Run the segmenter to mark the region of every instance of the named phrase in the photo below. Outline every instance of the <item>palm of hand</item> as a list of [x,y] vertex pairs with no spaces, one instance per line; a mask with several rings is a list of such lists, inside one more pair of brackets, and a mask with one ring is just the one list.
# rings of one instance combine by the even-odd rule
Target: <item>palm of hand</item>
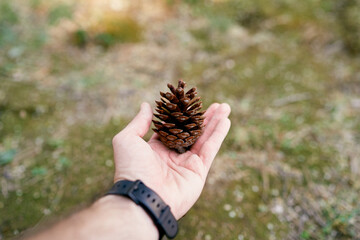
[[147,104],[143,104],[140,112],[135,118],[124,130],[114,137],[113,143],[115,160],[115,181],[123,179],[133,180],[140,179],[147,185],[160,195],[163,200],[171,207],[172,211],[177,219],[183,216],[197,200],[202,190],[211,164],[218,150],[230,127],[230,122],[228,118],[230,111],[228,104],[212,104],[205,114],[205,126],[204,133],[193,146],[190,151],[180,154],[165,147],[157,138],[155,133],[147,143],[142,138],[149,129],[152,117],[151,107]]

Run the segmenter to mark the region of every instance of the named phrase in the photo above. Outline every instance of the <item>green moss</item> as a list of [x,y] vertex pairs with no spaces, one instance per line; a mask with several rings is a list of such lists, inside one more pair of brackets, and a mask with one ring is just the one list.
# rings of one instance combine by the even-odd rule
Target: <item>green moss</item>
[[93,31],[95,36],[94,40],[99,44],[105,47],[108,47],[112,45],[117,42],[123,43],[126,42],[136,42],[141,40],[142,34],[142,29],[138,23],[132,18],[128,16],[124,17],[119,17],[115,15],[114,16],[105,18],[99,21],[99,26],[96,26]]
[[17,14],[13,7],[10,3],[6,2],[2,2],[0,5],[0,23],[1,25],[6,24],[13,25],[17,23],[18,23],[19,19]]
[[334,11],[338,20],[338,25],[340,34],[347,48],[351,53],[356,55],[360,53],[360,29],[359,25],[360,17],[360,1],[356,0],[346,0],[339,2],[334,7]]
[[[22,136],[28,136],[27,141],[36,136],[39,140],[40,136],[45,139],[46,144],[42,147],[41,152],[31,159],[27,159],[24,166],[26,170],[20,180],[21,187],[15,192],[10,192],[6,198],[1,197],[0,201],[6,206],[12,205],[10,207],[0,208],[0,213],[3,217],[0,223],[2,231],[3,237],[9,237],[13,235],[14,231],[22,231],[35,224],[41,219],[49,215],[63,215],[78,207],[79,203],[89,203],[103,194],[103,189],[107,189],[111,185],[111,181],[113,172],[111,139],[114,133],[124,125],[122,121],[115,121],[108,125],[97,127],[93,124],[73,126],[69,131],[72,132],[65,139],[59,140],[50,139],[51,135],[41,133],[41,130],[36,131],[32,130],[30,137],[27,128],[23,128]],[[59,156],[53,155],[54,150],[62,155]],[[44,123],[43,119],[40,123]]]
[[86,30],[80,29],[79,29],[75,31],[71,37],[70,41],[75,45],[79,47],[85,47],[89,42],[89,36]]
[[71,5],[63,4],[58,4],[60,5],[53,6],[50,10],[48,16],[48,20],[50,25],[54,25],[58,23],[61,19],[69,19],[73,16],[72,15],[73,10]]
[[[238,238],[238,236],[243,236],[245,240],[251,238],[260,239],[264,239],[271,233],[274,237],[281,238],[286,228],[267,207],[272,198],[264,199],[264,190],[262,187],[262,178],[258,171],[249,168],[245,169],[251,174],[237,182],[229,181],[222,181],[215,185],[209,186],[205,189],[200,199],[180,223],[180,229],[185,229],[185,232],[180,233],[179,239],[193,239],[201,233],[202,236],[209,235],[214,238],[227,239]],[[270,187],[282,187],[275,182],[272,182]],[[214,188],[220,191],[213,191]]]
[[94,43],[102,46],[106,48],[118,43],[138,42],[142,40],[142,35],[143,29],[137,21],[133,17],[129,16],[123,16],[123,15],[110,12],[111,13],[107,13],[94,24],[87,29],[79,29],[72,33],[70,37],[70,42],[76,46],[83,47],[90,43]]
[[10,3],[6,2],[1,2],[0,5],[0,47],[3,47],[12,42],[15,41],[18,36],[18,34],[13,27],[19,22],[19,18],[15,9]]

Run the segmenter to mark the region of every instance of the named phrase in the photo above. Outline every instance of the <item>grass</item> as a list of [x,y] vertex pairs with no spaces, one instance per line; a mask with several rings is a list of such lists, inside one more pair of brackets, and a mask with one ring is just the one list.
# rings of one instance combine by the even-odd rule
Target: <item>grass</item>
[[[152,102],[158,97],[158,90],[164,90],[167,82],[181,77],[191,86],[197,86],[206,107],[213,102],[228,102],[232,108],[232,127],[213,166],[204,191],[198,202],[180,222],[179,239],[357,239],[360,235],[357,225],[360,220],[359,208],[358,157],[360,126],[358,99],[360,88],[358,78],[359,60],[356,46],[357,40],[351,15],[358,6],[350,1],[338,9],[336,2],[320,1],[198,1],[193,0],[184,2],[168,1],[166,21],[150,18],[144,12],[109,15],[88,25],[80,20],[86,6],[81,2],[33,1],[23,5],[13,1],[3,1],[0,5],[0,168],[1,175],[0,212],[0,239],[11,239],[37,224],[65,215],[94,201],[111,185],[113,169],[111,139],[135,114],[142,100]],[[97,38],[103,34],[112,36],[110,41]],[[148,21],[137,20],[148,17]]]

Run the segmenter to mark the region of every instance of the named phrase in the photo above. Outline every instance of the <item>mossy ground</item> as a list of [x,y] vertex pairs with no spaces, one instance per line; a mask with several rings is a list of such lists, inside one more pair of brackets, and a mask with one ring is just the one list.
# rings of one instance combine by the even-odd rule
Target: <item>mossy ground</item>
[[[359,7],[354,0],[339,6],[337,1],[243,1],[153,1],[148,9],[145,3],[140,9],[129,3],[124,10],[107,2],[85,1],[3,1],[0,5],[0,239],[9,239],[40,223],[56,219],[92,202],[111,186],[113,170],[111,139],[135,115],[142,101],[152,102],[158,98],[158,90],[166,90],[166,83],[182,78],[191,86],[197,86],[206,108],[213,102],[228,102],[232,108],[232,127],[212,168],[204,191],[196,205],[180,222],[179,239],[360,239],[360,206],[358,202],[360,187],[360,91],[358,43],[356,26],[352,21]],[[108,26],[104,26],[98,10],[109,11],[121,11]],[[111,42],[100,42],[93,38],[97,34],[111,34]],[[121,22],[119,29],[114,28],[113,22]]]

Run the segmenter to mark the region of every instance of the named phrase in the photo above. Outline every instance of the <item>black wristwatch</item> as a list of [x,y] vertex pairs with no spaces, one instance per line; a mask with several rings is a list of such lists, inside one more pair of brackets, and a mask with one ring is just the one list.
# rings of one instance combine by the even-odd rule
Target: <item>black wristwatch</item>
[[106,195],[111,194],[126,196],[132,200],[138,205],[142,207],[149,215],[152,219],[159,231],[159,239],[161,239],[164,234],[169,238],[174,238],[178,231],[178,224],[175,218],[171,212],[169,206],[152,190],[148,187],[140,180],[132,181],[127,180],[123,180],[115,183]]

